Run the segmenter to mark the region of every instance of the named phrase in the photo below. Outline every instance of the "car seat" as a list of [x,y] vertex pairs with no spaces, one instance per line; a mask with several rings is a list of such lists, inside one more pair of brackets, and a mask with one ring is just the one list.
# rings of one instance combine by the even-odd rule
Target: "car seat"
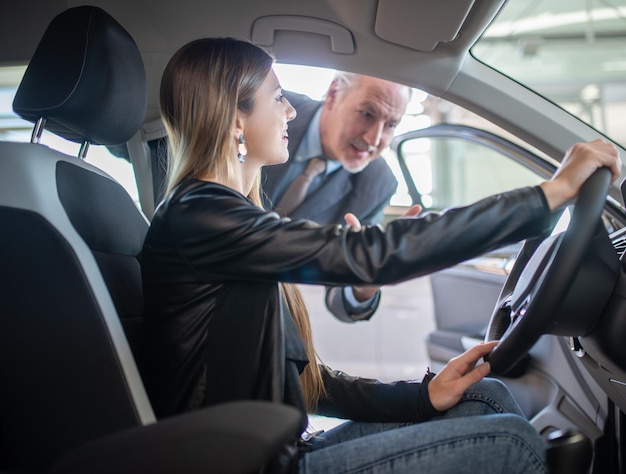
[[[0,405],[0,472],[256,472],[280,451],[286,441],[297,435],[300,412],[290,407],[263,402],[235,402],[157,421],[142,383],[123,327],[131,337],[142,310],[141,277],[138,257],[149,224],[121,185],[101,170],[81,160],[88,153],[89,144],[114,145],[125,143],[136,133],[143,119],[146,105],[145,73],[140,53],[132,38],[117,21],[100,8],[84,6],[68,9],[53,19],[35,52],[12,104],[17,115],[36,124],[31,143],[0,142]],[[69,156],[37,143],[44,130],[82,145],[78,157]]]

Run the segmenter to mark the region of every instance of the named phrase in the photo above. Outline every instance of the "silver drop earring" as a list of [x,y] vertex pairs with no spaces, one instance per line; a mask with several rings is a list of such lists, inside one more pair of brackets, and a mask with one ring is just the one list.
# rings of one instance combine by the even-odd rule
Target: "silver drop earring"
[[245,138],[244,138],[243,134],[239,134],[239,140],[237,157],[240,163],[244,163],[245,161],[245,157],[247,154],[247,150]]

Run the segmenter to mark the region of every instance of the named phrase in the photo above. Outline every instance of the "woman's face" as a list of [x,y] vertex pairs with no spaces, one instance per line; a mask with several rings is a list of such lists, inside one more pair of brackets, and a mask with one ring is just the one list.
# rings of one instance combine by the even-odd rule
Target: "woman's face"
[[248,153],[245,160],[256,160],[261,166],[282,163],[288,159],[289,153],[287,148],[288,142],[287,123],[295,118],[296,112],[287,99],[283,97],[281,88],[275,72],[271,70],[255,95],[254,109],[251,114],[243,116],[243,133],[246,141]]

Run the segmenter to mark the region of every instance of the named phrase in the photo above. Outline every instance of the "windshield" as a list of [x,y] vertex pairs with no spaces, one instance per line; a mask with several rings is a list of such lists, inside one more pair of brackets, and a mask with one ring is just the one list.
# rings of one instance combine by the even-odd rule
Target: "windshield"
[[623,121],[626,116],[626,0],[508,0],[495,20],[472,49],[472,54],[478,59],[545,97],[622,145],[626,145],[626,128]]

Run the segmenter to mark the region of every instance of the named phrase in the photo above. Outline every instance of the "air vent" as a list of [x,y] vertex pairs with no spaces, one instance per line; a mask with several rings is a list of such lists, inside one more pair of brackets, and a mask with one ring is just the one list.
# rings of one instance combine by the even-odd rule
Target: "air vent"
[[610,239],[615,250],[620,258],[621,258],[623,254],[626,249],[626,227],[624,227],[611,234]]

